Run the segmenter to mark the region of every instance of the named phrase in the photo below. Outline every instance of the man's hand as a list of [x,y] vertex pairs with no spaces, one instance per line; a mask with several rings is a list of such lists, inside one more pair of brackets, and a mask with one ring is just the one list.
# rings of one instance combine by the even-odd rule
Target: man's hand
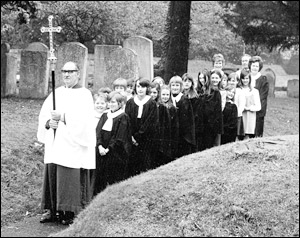
[[61,113],[60,112],[56,110],[52,110],[51,113],[51,119],[58,121],[61,119]]
[[58,123],[59,121],[51,119],[49,122],[49,124],[50,128],[55,129],[59,128],[58,127]]

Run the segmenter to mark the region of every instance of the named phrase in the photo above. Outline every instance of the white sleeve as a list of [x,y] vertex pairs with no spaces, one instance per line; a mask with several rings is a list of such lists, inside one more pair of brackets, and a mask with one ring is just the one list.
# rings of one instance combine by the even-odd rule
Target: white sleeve
[[258,90],[254,88],[253,91],[254,103],[255,104],[250,106],[250,111],[260,111],[261,109],[261,104],[260,99],[259,92]]

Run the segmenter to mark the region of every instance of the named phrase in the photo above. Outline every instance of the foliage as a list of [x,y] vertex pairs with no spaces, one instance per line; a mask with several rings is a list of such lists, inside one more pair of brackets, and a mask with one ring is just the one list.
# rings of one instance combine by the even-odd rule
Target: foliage
[[211,61],[212,56],[216,53],[222,53],[227,61],[239,64],[240,62],[240,57],[243,53],[244,47],[242,40],[242,38],[231,32],[225,25],[224,21],[220,17],[223,11],[222,7],[220,6],[218,2],[210,1],[205,2],[201,1],[192,1],[191,23],[190,44],[190,58],[194,60],[194,58]]
[[48,45],[48,38],[47,34],[41,34],[40,27],[48,25],[48,17],[50,14],[54,15],[53,26],[62,26],[62,32],[55,35],[55,44],[59,46],[62,42],[69,41],[78,41],[88,46],[92,52],[95,44],[116,44],[121,45],[124,39],[130,36],[137,35],[142,35],[154,40],[158,39],[162,36],[164,23],[161,19],[165,14],[167,10],[167,6],[165,2],[153,1],[136,1],[132,2],[116,1],[83,1],[79,2],[71,1],[58,1],[50,2],[41,3],[36,19],[32,19],[26,24],[20,25],[16,20],[15,12],[1,8],[1,19],[6,21],[1,21],[1,41],[10,43],[13,49],[15,47],[23,48],[27,44],[34,41],[39,41]]
[[36,14],[38,10],[40,3],[40,1],[1,1],[1,8],[12,11],[17,11],[18,13],[18,17],[17,17],[19,24],[23,24],[28,23],[29,19],[33,19],[36,18]]
[[[49,44],[49,34],[41,34],[40,27],[48,25],[48,16],[53,13],[54,17],[53,26],[62,26],[62,32],[58,34],[54,34],[54,46],[56,47],[63,42],[79,41],[88,47],[89,53],[93,53],[95,44],[121,45],[126,38],[131,36],[140,35],[153,40],[154,57],[162,57],[163,39],[166,35],[165,27],[169,1],[134,1],[130,2],[122,1],[83,1],[79,2],[71,1],[6,1],[1,3],[1,42],[6,42],[10,44],[11,48],[25,48],[29,43],[37,41]],[[189,59],[196,59],[211,60],[212,55],[216,53],[223,53],[227,62],[231,62],[236,64],[240,64],[240,57],[244,51],[252,55],[256,54],[259,55],[268,49],[259,44],[245,44],[241,36],[230,30],[222,16],[229,14],[227,9],[222,7],[218,1],[192,1],[191,6],[191,15],[189,36]],[[16,4],[13,9],[8,3],[13,4],[32,3],[36,5],[35,17],[29,17],[26,24],[21,24],[18,20],[19,10]],[[277,47],[274,51],[274,57],[278,63]],[[26,10],[27,16],[31,16],[30,10]]]
[[221,17],[225,22],[234,32],[242,37],[246,44],[257,45],[265,45],[270,51],[280,45],[280,49],[289,49],[295,45],[299,45],[299,1],[218,1],[225,10]]

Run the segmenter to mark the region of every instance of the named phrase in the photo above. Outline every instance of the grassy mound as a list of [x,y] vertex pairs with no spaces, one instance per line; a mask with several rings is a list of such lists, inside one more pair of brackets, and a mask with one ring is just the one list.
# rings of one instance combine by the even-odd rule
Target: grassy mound
[[114,185],[110,186],[96,197],[85,210],[81,212],[70,227],[51,236],[76,236],[80,237],[91,236],[229,236],[299,236],[299,135],[258,138],[225,145],[183,157],[171,163]]

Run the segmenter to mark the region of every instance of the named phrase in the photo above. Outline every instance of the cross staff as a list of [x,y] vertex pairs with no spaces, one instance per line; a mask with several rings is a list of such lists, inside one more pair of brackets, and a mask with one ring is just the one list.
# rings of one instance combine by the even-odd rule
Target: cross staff
[[[42,33],[47,32],[49,32],[50,49],[50,53],[48,59],[50,62],[52,74],[52,86],[53,104],[53,109],[54,111],[56,107],[55,104],[55,64],[57,59],[54,54],[53,41],[53,36],[52,32],[60,32],[62,28],[60,26],[56,27],[53,27],[52,24],[53,17],[51,14],[48,18],[49,23],[49,27],[41,27],[41,31]],[[54,136],[55,134],[55,129],[54,131]]]

